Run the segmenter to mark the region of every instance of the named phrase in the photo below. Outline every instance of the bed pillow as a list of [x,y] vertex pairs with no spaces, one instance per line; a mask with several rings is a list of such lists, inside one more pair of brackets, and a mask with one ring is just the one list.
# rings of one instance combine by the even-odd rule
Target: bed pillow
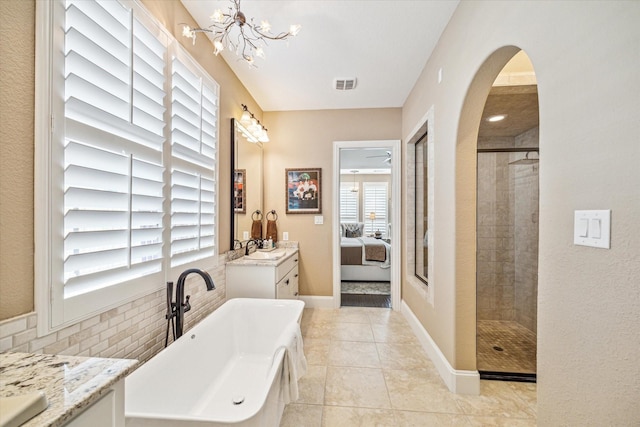
[[344,236],[349,238],[362,237],[363,235],[364,223],[344,223],[346,224],[342,224],[344,231]]

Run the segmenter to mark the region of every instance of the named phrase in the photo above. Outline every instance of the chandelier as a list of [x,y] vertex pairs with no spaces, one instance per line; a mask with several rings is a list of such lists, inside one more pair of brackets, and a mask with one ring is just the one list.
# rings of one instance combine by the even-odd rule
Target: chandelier
[[[250,65],[254,66],[255,57],[265,58],[263,47],[267,45],[267,40],[284,40],[297,34],[301,30],[301,25],[291,25],[289,31],[276,34],[272,34],[270,24],[266,21],[261,21],[260,25],[255,24],[253,18],[247,19],[240,9],[240,0],[229,0],[232,4],[226,13],[219,9],[210,16],[212,24],[206,28],[192,28],[183,23],[183,36],[192,39],[194,45],[197,33],[213,33],[214,52],[216,56],[226,48],[233,51]],[[240,29],[238,33],[232,30],[236,28]]]

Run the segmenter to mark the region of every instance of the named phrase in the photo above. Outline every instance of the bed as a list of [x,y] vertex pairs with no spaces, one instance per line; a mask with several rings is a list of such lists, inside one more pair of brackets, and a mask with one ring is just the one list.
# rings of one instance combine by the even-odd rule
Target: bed
[[372,237],[363,236],[364,223],[343,223],[341,226],[341,281],[390,281],[390,245],[383,240]]

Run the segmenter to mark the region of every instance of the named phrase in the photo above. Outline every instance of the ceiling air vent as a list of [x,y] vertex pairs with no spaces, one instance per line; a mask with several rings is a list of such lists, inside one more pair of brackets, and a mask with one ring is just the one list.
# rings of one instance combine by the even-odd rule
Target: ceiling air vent
[[336,79],[335,82],[335,86],[336,90],[351,90],[355,89],[357,83],[357,79],[355,78],[350,78],[346,79]]

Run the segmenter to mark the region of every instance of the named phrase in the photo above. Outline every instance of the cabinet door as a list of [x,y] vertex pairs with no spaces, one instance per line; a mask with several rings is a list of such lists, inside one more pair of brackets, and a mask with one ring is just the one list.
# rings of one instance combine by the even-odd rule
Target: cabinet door
[[298,299],[298,271],[297,266],[289,272],[283,279],[279,281],[276,287],[276,298],[281,299]]

